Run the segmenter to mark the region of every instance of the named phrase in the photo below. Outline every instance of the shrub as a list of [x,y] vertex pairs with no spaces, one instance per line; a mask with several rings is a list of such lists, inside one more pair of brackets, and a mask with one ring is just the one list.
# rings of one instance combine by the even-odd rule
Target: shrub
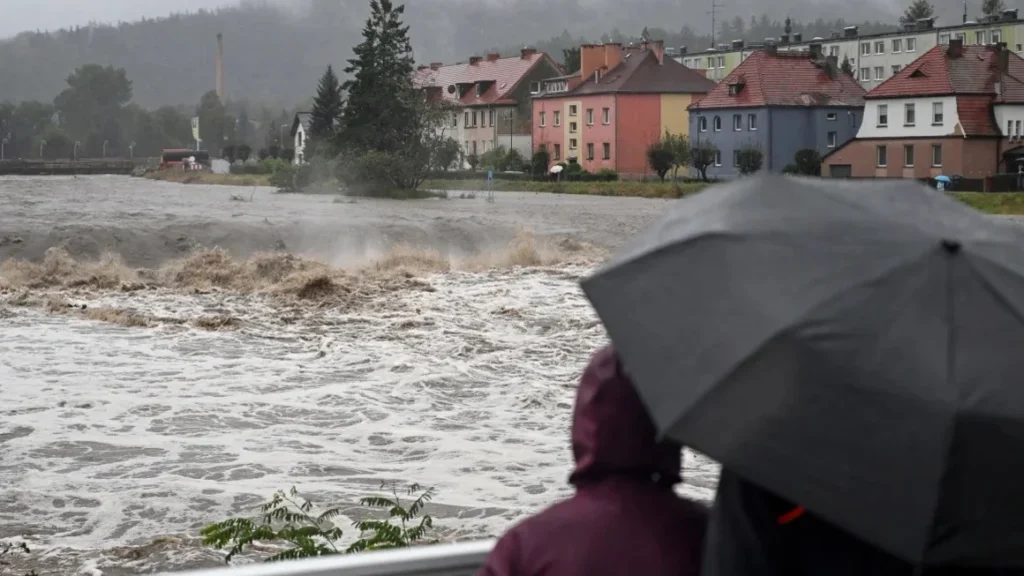
[[512,148],[514,149],[509,150],[505,157],[505,163],[504,170],[517,171],[522,171],[526,163],[522,155],[518,149]]
[[237,158],[243,162],[248,161],[251,155],[252,151],[251,147],[247,144],[243,144],[238,146],[236,150],[236,154]]
[[691,164],[699,173],[702,180],[708,182],[707,169],[714,163],[720,152],[717,146],[711,141],[706,140],[701,142],[696,146],[691,148],[690,153]]
[[550,162],[550,154],[547,150],[546,146],[542,144],[534,153],[531,159],[532,172],[535,177],[542,178],[547,176],[548,169]]
[[763,152],[759,147],[749,146],[738,150],[737,161],[739,170],[742,175],[747,175],[756,173],[762,168],[763,162]]
[[353,526],[359,530],[360,538],[346,548],[339,548],[337,543],[343,535],[343,530],[332,522],[343,513],[339,506],[320,511],[312,501],[301,498],[294,486],[287,494],[282,491],[276,492],[270,501],[261,506],[257,519],[234,518],[206,526],[201,531],[203,544],[219,549],[230,548],[225,558],[225,564],[255,542],[277,542],[291,545],[287,549],[268,558],[266,562],[358,552],[369,550],[406,547],[424,540],[433,526],[432,516],[423,513],[424,508],[434,495],[434,490],[413,484],[406,490],[412,502],[403,502],[396,484],[381,484],[381,490],[388,488],[389,494],[362,498],[359,503],[367,509],[388,511],[384,520],[371,519],[353,522]]
[[466,161],[470,168],[470,169],[475,171],[480,163],[480,158],[476,153],[472,153],[466,156]]
[[821,164],[822,160],[820,155],[815,149],[802,149],[797,151],[794,157],[794,164],[798,174],[810,176],[820,176],[821,170]]
[[672,149],[664,139],[650,144],[646,151],[647,164],[656,172],[660,180],[664,181],[667,174],[675,164],[675,155]]

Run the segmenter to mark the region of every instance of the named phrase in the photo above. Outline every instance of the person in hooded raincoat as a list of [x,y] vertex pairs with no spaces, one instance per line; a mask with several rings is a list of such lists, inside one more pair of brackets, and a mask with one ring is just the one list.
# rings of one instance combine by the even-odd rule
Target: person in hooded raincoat
[[657,442],[655,428],[611,346],[596,352],[583,374],[577,393],[571,433],[576,466],[568,481],[575,487],[575,495],[516,525],[500,539],[478,576],[662,576],[698,576],[708,511],[703,505],[677,497],[672,486],[681,482],[681,445],[669,442]]

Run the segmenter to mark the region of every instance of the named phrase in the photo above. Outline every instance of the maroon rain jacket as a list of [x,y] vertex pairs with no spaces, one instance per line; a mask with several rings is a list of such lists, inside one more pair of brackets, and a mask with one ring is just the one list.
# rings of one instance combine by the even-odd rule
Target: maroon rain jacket
[[576,489],[575,495],[516,525],[501,538],[477,576],[698,576],[708,511],[704,506],[679,498],[671,487],[681,481],[681,445],[655,442],[655,428],[610,346],[598,350],[585,371],[578,389],[572,427],[572,447],[577,466],[569,479]]

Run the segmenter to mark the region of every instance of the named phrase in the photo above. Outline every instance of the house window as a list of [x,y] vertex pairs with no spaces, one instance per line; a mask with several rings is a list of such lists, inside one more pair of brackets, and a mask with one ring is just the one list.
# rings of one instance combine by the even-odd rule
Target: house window
[[830,149],[836,147],[837,137],[837,132],[833,131],[827,132],[827,145]]
[[871,80],[870,68],[865,67],[860,69],[860,80],[867,81]]
[[[1015,121],[1015,135],[1019,137],[1021,134],[1021,122],[1022,121],[1019,120]],[[301,135],[300,133],[300,137],[301,139]],[[300,140],[300,144],[301,146],[301,142]]]
[[470,141],[465,141],[465,145],[464,148],[467,154],[470,153]]
[[470,125],[470,112],[466,110],[465,114],[464,123],[464,127],[469,127]]
[[721,166],[721,151],[716,149],[714,165],[717,166]]
[[914,167],[914,147],[911,143],[907,145],[904,145],[904,163],[905,167]]
[[887,127],[888,123],[887,105],[878,105],[878,113],[877,126],[882,127]]
[[982,45],[986,44],[986,31],[978,31],[975,33],[976,37],[976,44]]
[[1007,127],[1005,135],[1007,137],[1011,136],[1012,134],[1013,121],[1008,119],[1007,123]]
[[[950,34],[946,33],[947,34],[939,34],[939,45],[948,45],[950,40]],[[911,51],[911,43],[908,38],[908,51]]]
[[297,134],[297,141],[298,139],[297,145],[298,147],[302,147],[303,143],[303,132],[299,131]]
[[733,164],[731,164],[735,167],[738,167],[739,165],[740,150],[734,150],[733,153]]
[[610,108],[603,108],[602,112],[603,114],[603,121],[602,119],[603,124],[608,125],[610,122]]
[[941,167],[943,162],[942,154],[943,152],[941,144],[932,144],[932,165],[936,167]]
[[572,133],[576,133],[578,130],[578,123],[576,122],[570,122],[569,127],[569,132]]
[[837,119],[837,113],[833,112],[830,112],[826,114],[827,121],[836,121]]
[[884,75],[884,67],[880,66],[878,66],[874,68],[875,81],[879,81],[883,79]]
[[875,54],[884,54],[885,50],[885,42],[883,41],[876,41],[875,44],[875,51],[874,49]]
[[458,121],[457,123],[458,117],[457,113],[453,113],[452,115],[451,122],[451,127],[457,127],[458,123]]
[[724,56],[719,56],[718,59],[718,68],[724,68],[725,66],[725,60]]
[[742,115],[738,114],[733,114],[733,131],[742,131]]
[[707,68],[710,69],[714,68],[715,64],[715,58],[713,57],[708,57],[707,60]]
[[991,41],[994,45],[1001,42],[1001,32],[998,30],[992,30],[990,34],[991,34]]
[[477,141],[472,141],[472,154],[477,154],[478,150],[477,149]]
[[586,121],[587,125],[593,125],[594,123],[594,118],[593,109],[587,109],[586,112]]
[[[478,118],[478,114],[475,110],[471,115],[472,121],[472,126],[475,127],[477,126]],[[482,124],[482,120],[481,118],[481,122]]]
[[933,102],[933,116],[932,125],[942,125],[944,120],[943,107],[943,102]]
[[900,65],[892,65],[891,70],[893,76],[897,75],[899,73],[900,69]]
[[902,39],[893,39],[892,42],[892,51],[893,53],[897,53],[902,51]]
[[698,121],[699,127],[699,131],[702,132],[706,132],[707,130],[707,118],[702,116],[701,116]]
[[542,128],[546,126],[546,112],[542,111],[539,114],[539,124]]
[[839,51],[839,47],[835,45],[829,47],[829,55],[832,56],[838,56]]
[[491,109],[489,112],[489,127],[493,127],[495,123],[495,110]]
[[713,125],[714,131],[721,131],[722,127],[721,117],[716,115],[713,120]]
[[887,149],[885,145],[879,145],[876,149],[876,158],[878,167],[887,167]]
[[554,158],[556,161],[561,159],[561,145],[557,143],[555,144],[554,145]]
[[[916,51],[916,38],[906,38],[906,52],[912,52]],[[948,34],[947,36],[947,44],[948,42]]]
[[610,160],[611,150],[611,148],[610,143],[603,143],[603,159],[606,160]]
[[573,117],[577,116],[577,105],[570,105],[569,108],[569,116]]
[[748,114],[748,130],[755,131],[757,130],[757,118],[756,114]]
[[905,106],[905,119],[904,126],[914,126],[916,122],[915,104],[911,103],[907,103]]
[[553,113],[553,124],[556,128],[557,127],[561,125],[560,118],[560,111],[555,110]]
[[861,44],[861,55],[870,55],[871,52],[870,47],[870,43],[866,42],[862,43]]
[[594,144],[592,143],[588,143],[587,146],[587,159],[592,161],[593,159],[594,161]]
[[569,140],[569,149],[570,151],[578,149],[578,140],[574,138]]

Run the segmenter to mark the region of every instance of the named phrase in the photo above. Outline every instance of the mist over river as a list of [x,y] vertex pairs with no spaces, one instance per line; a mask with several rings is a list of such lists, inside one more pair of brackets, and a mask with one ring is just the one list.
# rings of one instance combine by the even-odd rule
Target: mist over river
[[[477,199],[394,201],[277,194],[269,189],[184,185],[118,177],[0,178],[0,522],[0,539],[27,540],[34,552],[9,570],[34,568],[41,574],[132,574],[221,564],[222,554],[199,546],[198,528],[231,515],[249,515],[276,490],[295,487],[318,502],[351,506],[342,528],[360,513],[354,503],[388,481],[415,482],[438,490],[431,511],[445,540],[496,536],[511,523],[570,493],[565,481],[571,467],[568,432],[575,383],[590,353],[605,341],[604,332],[578,287],[578,280],[669,205],[667,200],[498,193],[493,204]],[[717,470],[707,459],[688,453],[685,493],[705,500],[711,496]]]

